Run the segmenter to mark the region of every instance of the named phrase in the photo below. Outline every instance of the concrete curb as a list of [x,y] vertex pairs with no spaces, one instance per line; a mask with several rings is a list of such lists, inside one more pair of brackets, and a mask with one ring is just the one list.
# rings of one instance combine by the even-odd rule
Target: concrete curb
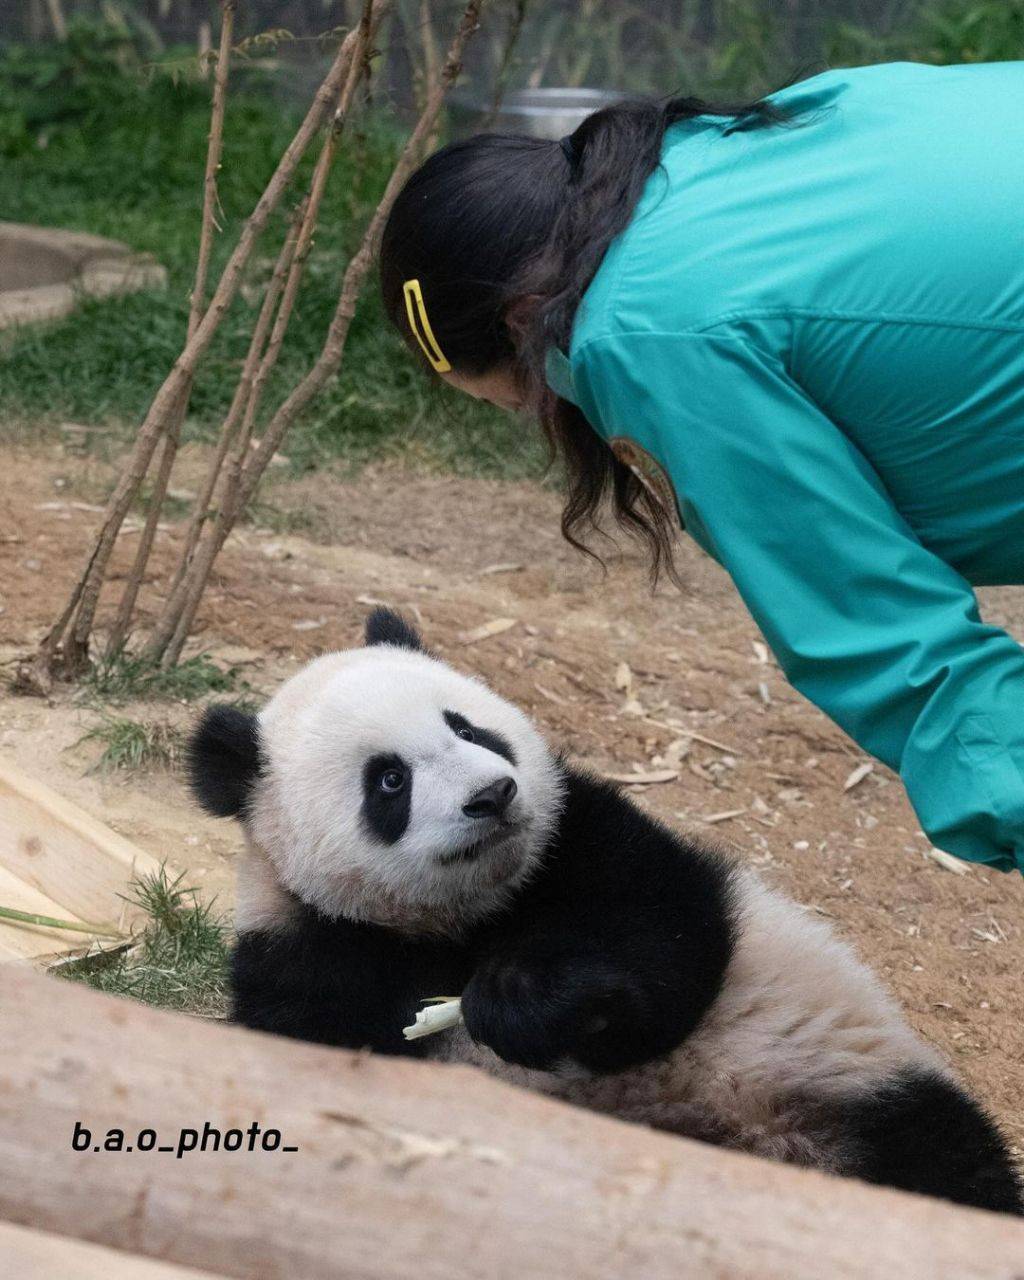
[[82,296],[102,297],[121,295],[145,289],[164,288],[167,278],[166,271],[151,255],[134,253],[126,244],[90,234],[0,221],[0,329],[61,318],[73,310]]

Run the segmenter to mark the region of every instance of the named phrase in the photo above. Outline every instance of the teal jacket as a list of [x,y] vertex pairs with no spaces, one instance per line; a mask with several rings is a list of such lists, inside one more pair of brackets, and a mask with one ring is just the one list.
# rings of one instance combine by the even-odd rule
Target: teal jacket
[[1024,583],[1024,62],[945,68],[900,64],[830,72],[773,96],[793,117],[788,125],[746,128],[717,116],[680,123],[667,132],[662,169],[653,174],[628,228],[611,246],[578,311],[569,354],[552,352],[548,379],[606,439],[627,438],[652,455],[672,482],[682,523],[699,544],[727,569],[791,682],[874,755],[899,771],[922,825],[936,844],[966,859],[1024,871],[1024,650],[1007,633],[980,620],[971,584]]

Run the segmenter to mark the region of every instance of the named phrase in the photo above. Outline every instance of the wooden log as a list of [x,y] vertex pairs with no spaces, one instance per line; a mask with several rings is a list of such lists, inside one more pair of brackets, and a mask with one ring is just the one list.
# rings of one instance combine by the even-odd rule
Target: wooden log
[[0,1223],[0,1267],[3,1273],[18,1280],[115,1280],[224,1280],[213,1273],[150,1260],[134,1254],[126,1254],[71,1238],[41,1232],[7,1223]]
[[[497,1082],[471,1070],[329,1050],[163,1013],[12,967],[0,972],[4,1046],[0,1064],[0,1218],[233,1277],[378,1280],[539,1280],[577,1276],[595,1280],[686,1280],[713,1276],[723,1280],[879,1280],[1019,1280],[1024,1266],[1024,1223],[773,1164],[597,1116]],[[195,1150],[178,1159],[173,1152],[71,1150],[76,1121],[91,1129],[94,1147],[115,1127],[135,1146],[139,1130],[154,1129],[160,1145],[176,1144],[178,1130],[274,1128],[298,1151]]]

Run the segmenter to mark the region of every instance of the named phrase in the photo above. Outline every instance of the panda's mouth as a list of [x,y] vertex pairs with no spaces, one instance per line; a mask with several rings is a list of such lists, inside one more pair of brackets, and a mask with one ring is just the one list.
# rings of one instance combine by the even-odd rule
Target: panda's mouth
[[478,860],[485,854],[489,853],[515,836],[522,830],[523,825],[522,821],[502,821],[489,832],[461,848],[437,855],[437,861],[446,866],[469,864]]

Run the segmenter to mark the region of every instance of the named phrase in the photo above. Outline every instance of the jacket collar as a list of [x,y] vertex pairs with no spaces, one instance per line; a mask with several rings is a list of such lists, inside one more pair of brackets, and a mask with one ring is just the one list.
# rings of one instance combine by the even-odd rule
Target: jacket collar
[[545,372],[548,385],[555,394],[579,407],[570,360],[559,348],[552,346],[546,351]]

